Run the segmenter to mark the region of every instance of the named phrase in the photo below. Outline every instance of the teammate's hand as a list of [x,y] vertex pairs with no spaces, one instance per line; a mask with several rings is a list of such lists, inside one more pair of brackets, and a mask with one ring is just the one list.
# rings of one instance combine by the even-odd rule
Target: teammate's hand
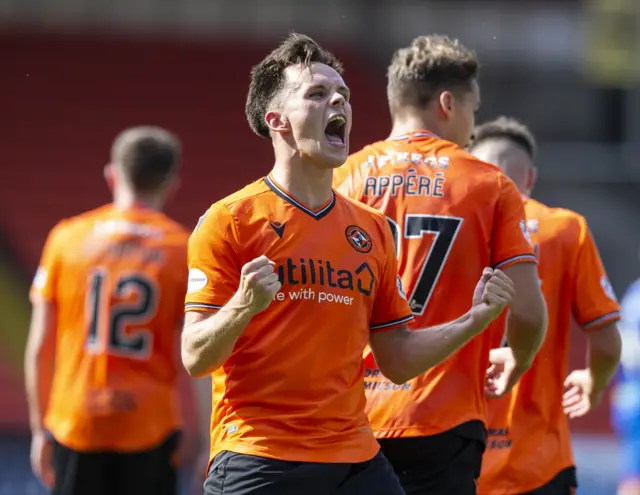
[[513,283],[509,277],[501,271],[497,269],[485,268],[481,277],[475,289],[473,297],[472,313],[477,317],[485,321],[490,322],[497,318],[504,309],[511,301],[515,293]]
[[516,382],[511,379],[516,367],[516,362],[511,349],[507,347],[492,349],[489,356],[490,365],[485,374],[485,396],[492,399],[497,399],[502,397],[508,393]]
[[519,367],[510,347],[501,347],[503,348],[491,349],[489,359],[490,365],[486,372],[485,379],[485,396],[492,399],[498,399],[509,393],[525,372],[526,368]]
[[581,417],[585,415],[595,408],[600,401],[603,392],[594,391],[592,373],[587,369],[575,370],[569,374],[564,383],[566,390],[563,396],[562,403],[565,414],[572,419]]
[[47,488],[52,488],[55,480],[53,468],[52,447],[52,440],[46,436],[44,432],[38,432],[33,434],[31,443],[30,460],[33,473]]
[[233,306],[250,309],[255,314],[259,313],[268,307],[281,287],[278,276],[274,269],[275,263],[263,255],[245,264],[242,268],[239,288],[234,296],[233,301]]

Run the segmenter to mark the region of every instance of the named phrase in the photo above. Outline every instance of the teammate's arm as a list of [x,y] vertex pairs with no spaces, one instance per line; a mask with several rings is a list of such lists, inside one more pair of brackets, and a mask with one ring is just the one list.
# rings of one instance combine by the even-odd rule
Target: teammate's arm
[[25,354],[25,382],[32,442],[30,456],[32,469],[35,475],[49,487],[53,484],[53,469],[51,455],[51,443],[45,430],[44,419],[49,405],[55,366],[57,321],[56,290],[59,273],[59,257],[57,248],[60,225],[51,231],[45,245],[40,264],[31,288],[30,295],[32,306],[32,313]]
[[506,327],[506,334],[507,342],[513,353],[516,363],[516,368],[514,375],[521,376],[531,365],[545,337],[547,325],[547,308],[541,291],[537,265],[533,263],[517,263],[503,269],[504,273],[512,280],[515,290],[515,294],[509,306]]
[[33,435],[44,434],[43,418],[48,406],[52,383],[55,362],[56,318],[56,310],[55,303],[38,296],[34,296],[30,326],[25,355],[25,381],[31,431]]
[[513,182],[505,176],[499,175],[500,189],[496,210],[492,240],[492,254],[494,267],[502,270],[512,280],[515,290],[515,295],[509,306],[506,330],[507,341],[516,361],[516,368],[512,379],[513,384],[525,370],[529,368],[545,337],[547,325],[547,309],[541,289],[535,256],[533,252],[526,226],[524,205],[521,196]]
[[384,248],[387,258],[376,295],[371,318],[370,346],[374,354],[378,367],[385,376],[396,384],[404,383],[446,359],[472,338],[484,330],[502,311],[513,295],[511,280],[498,270],[485,269],[474,292],[471,309],[464,315],[455,321],[421,330],[410,331],[406,323],[412,320],[411,312],[399,278],[397,274],[397,261],[394,241],[388,222],[380,215],[381,227],[384,237]]
[[622,347],[621,336],[616,322],[620,319],[619,307],[616,301],[594,241],[585,222],[581,217],[581,229],[576,266],[576,274],[574,282],[574,291],[575,297],[573,311],[576,319],[581,325],[587,336],[587,367],[583,370],[576,370],[569,374],[565,382],[567,389],[563,402],[565,413],[572,417],[580,417],[588,412],[599,403],[603,393],[613,377],[620,362]]

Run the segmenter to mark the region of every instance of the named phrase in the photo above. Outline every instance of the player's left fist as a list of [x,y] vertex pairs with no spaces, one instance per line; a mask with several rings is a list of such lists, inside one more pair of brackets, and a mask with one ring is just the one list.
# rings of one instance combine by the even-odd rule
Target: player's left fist
[[515,291],[512,280],[505,274],[501,270],[489,268],[485,268],[481,277],[474,291],[472,311],[479,317],[490,322],[500,315],[504,309],[511,301],[515,293]]

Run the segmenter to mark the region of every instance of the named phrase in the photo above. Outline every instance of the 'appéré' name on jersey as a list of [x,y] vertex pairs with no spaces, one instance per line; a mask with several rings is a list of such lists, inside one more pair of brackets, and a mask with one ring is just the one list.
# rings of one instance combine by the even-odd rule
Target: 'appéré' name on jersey
[[284,286],[309,285],[323,286],[359,292],[366,296],[371,296],[375,281],[374,273],[368,263],[363,262],[354,270],[334,266],[330,260],[318,260],[302,258],[296,260],[289,258],[277,267],[278,274],[280,283]]
[[386,175],[369,176],[365,179],[363,195],[369,197],[382,196],[389,194],[396,197],[402,190],[405,196],[414,196],[444,198],[444,188],[446,180],[444,172],[435,172],[433,176],[418,174],[416,168],[411,168],[402,174],[398,173]]

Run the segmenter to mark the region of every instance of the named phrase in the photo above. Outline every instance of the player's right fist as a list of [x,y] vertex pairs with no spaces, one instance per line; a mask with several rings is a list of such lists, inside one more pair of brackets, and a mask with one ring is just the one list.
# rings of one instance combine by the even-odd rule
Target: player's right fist
[[493,321],[505,308],[508,305],[515,294],[513,283],[509,277],[503,272],[497,269],[485,268],[481,277],[475,289],[473,298],[472,309],[475,315],[489,322]]
[[254,314],[260,313],[268,307],[281,287],[278,275],[274,269],[275,263],[263,255],[249,262],[242,267],[239,288],[236,294],[237,303],[241,306],[249,309]]

